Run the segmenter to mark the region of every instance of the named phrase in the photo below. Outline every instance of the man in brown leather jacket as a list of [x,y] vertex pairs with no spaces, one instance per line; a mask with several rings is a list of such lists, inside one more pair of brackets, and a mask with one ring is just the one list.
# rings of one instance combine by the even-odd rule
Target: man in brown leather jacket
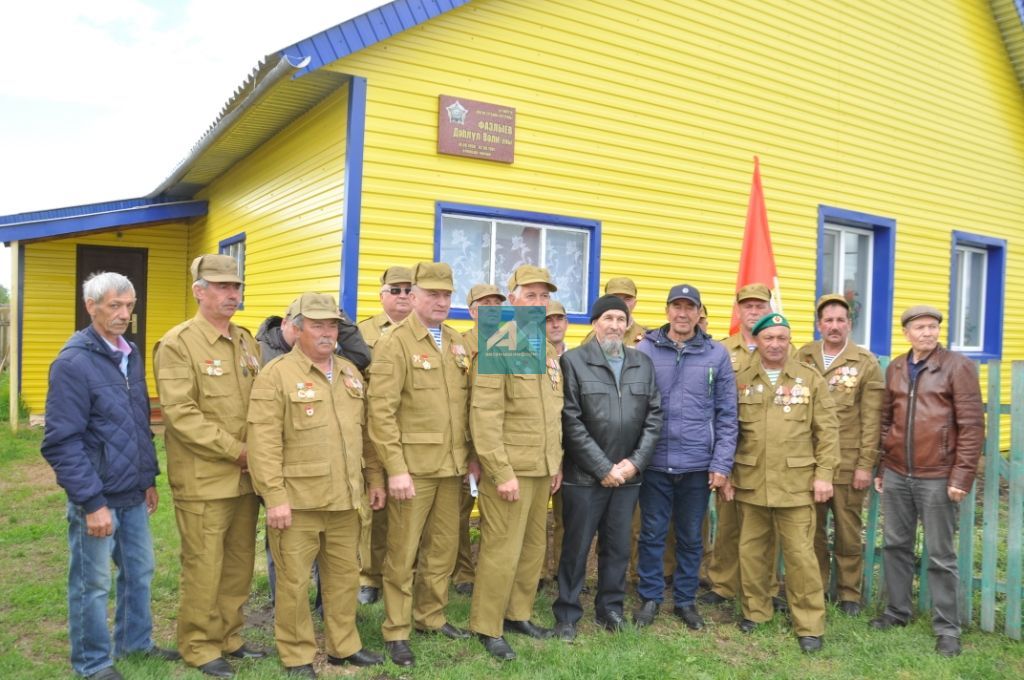
[[881,421],[882,462],[874,484],[879,492],[885,491],[882,500],[885,517],[885,548],[884,573],[889,603],[882,615],[871,621],[871,626],[879,630],[905,626],[912,615],[911,590],[914,573],[914,547],[917,519],[922,520],[929,557],[928,578],[931,590],[933,630],[937,637],[936,652],[948,657],[960,654],[960,614],[958,606],[958,572],[954,538],[956,527],[956,506],[971,490],[984,438],[984,424],[977,370],[964,355],[944,349],[938,342],[942,314],[933,307],[922,305],[908,308],[900,318],[912,351],[893,360],[888,369]]

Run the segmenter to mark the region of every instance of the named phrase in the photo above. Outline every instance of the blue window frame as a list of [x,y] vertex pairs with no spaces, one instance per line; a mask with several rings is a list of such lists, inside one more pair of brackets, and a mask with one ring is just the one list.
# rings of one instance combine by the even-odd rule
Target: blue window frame
[[[234,258],[237,262],[239,279],[245,280],[245,241],[246,237],[245,232],[243,232],[220,241],[218,245],[218,253],[228,255]],[[244,309],[244,285],[242,301],[239,305],[238,309]]]
[[436,202],[434,259],[452,265],[455,282],[451,318],[470,319],[465,299],[472,285],[483,282],[495,284],[504,291],[510,273],[520,264],[532,264],[548,268],[559,291],[552,295],[566,307],[568,320],[573,323],[589,323],[588,310],[599,293],[600,222],[596,220],[508,209],[442,202]]
[[948,335],[947,341],[950,348],[964,353],[973,359],[983,362],[1002,357],[1002,328],[1004,309],[1005,270],[1007,241],[958,231],[952,231],[949,309],[947,325]]
[[888,356],[891,350],[891,340],[896,220],[873,215],[819,204],[818,213],[818,251],[817,296],[828,293],[840,293],[850,301],[853,324],[851,339],[881,356]]

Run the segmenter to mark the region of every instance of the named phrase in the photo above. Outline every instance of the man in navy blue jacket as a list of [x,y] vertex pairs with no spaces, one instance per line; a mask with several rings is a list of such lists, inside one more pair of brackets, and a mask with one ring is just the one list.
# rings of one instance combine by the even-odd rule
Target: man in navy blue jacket
[[[50,368],[45,433],[41,452],[55,471],[58,483],[66,490],[70,564],[68,580],[68,622],[72,667],[79,675],[100,680],[117,680],[122,677],[114,666],[114,659],[134,652],[171,661],[180,657],[176,651],[157,648],[153,642],[149,591],[155,563],[147,516],[156,510],[159,501],[154,480],[159,471],[149,423],[149,402],[143,365],[137,347],[123,338],[136,301],[133,284],[120,273],[93,274],[83,285],[83,296],[93,324],[71,336]],[[118,568],[113,646],[106,626],[111,557]]]
[[638,627],[652,623],[664,593],[663,556],[670,519],[674,522],[676,542],[676,568],[673,580],[674,613],[692,630],[700,630],[705,623],[695,607],[702,548],[701,529],[711,490],[723,487],[732,468],[738,432],[736,385],[728,352],[698,326],[702,302],[697,288],[681,283],[670,290],[666,303],[667,324],[648,333],[635,348],[652,359],[663,410],[662,431],[640,488],[641,530],[639,539],[638,594],[642,603],[633,616]]

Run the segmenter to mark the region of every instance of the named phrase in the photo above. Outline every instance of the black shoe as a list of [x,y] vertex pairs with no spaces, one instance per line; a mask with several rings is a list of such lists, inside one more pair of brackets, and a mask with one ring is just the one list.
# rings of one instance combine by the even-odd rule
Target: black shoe
[[645,600],[634,612],[633,616],[634,624],[638,627],[645,627],[652,624],[658,612],[659,604],[653,600]]
[[730,599],[723,596],[712,590],[705,593],[698,598],[698,602],[707,605],[719,605],[730,601]]
[[469,631],[459,628],[447,622],[443,626],[437,629],[417,629],[417,632],[423,634],[439,634],[453,640],[467,639],[472,635]]
[[515,621],[504,619],[503,627],[505,632],[513,632],[529,636],[535,639],[546,639],[552,636],[552,630],[535,625],[530,620],[520,621]]
[[906,627],[907,623],[887,613],[883,613],[883,614],[869,622],[869,625],[876,630],[886,630],[893,627]]
[[492,637],[481,634],[477,634],[486,650],[493,658],[502,661],[515,660],[516,654],[508,644],[503,637]]
[[686,605],[684,606],[676,606],[673,611],[674,615],[682,620],[690,630],[701,630],[704,626],[704,621],[698,612],[695,605]]
[[759,624],[749,619],[743,618],[738,624],[739,630],[744,633],[751,633],[757,628]]
[[798,643],[801,650],[805,653],[814,653],[821,650],[823,643],[823,636],[802,636],[798,638]]
[[467,597],[472,596],[474,588],[474,584],[471,582],[467,582],[463,583],[458,583],[454,585],[454,590],[458,593]]
[[380,596],[380,588],[369,586],[361,586],[358,593],[357,598],[358,603],[364,605],[372,604],[378,601]]
[[408,641],[403,640],[395,641],[385,642],[385,648],[391,660],[395,665],[405,667],[412,667],[415,663],[415,657],[409,645]]
[[330,665],[343,665],[348,664],[358,667],[365,667],[383,664],[384,660],[382,656],[368,650],[364,648],[349,656],[341,658],[328,655],[327,660]]
[[603,616],[595,617],[596,622],[610,632],[615,633],[619,632],[625,628],[627,624],[621,613],[614,611],[608,611]]
[[553,630],[553,636],[562,641],[571,643],[575,640],[576,634],[576,629],[575,625],[569,622],[557,622]]
[[285,670],[287,675],[293,677],[305,678],[315,680],[317,675],[312,664],[300,665],[302,666],[286,667]]
[[237,659],[261,659],[267,657],[268,653],[266,650],[244,644],[241,647],[231,652],[226,653],[225,656]]
[[837,608],[844,614],[852,617],[859,616],[862,610],[861,606],[858,602],[850,601],[840,601]]
[[86,680],[125,680],[119,672],[113,665],[102,669],[96,673],[86,676]]
[[787,601],[781,596],[774,596],[772,599],[772,605],[775,612],[784,613],[788,612],[789,609]]
[[235,672],[229,663],[222,658],[217,658],[209,662],[198,666],[198,670],[204,674],[214,677],[225,678],[229,678],[234,676]]
[[177,650],[173,649],[162,648],[155,645],[143,653],[145,657],[168,661],[177,661],[181,659],[181,655]]
[[961,643],[959,638],[948,635],[938,635],[936,642],[936,652],[945,657],[951,657],[961,655]]

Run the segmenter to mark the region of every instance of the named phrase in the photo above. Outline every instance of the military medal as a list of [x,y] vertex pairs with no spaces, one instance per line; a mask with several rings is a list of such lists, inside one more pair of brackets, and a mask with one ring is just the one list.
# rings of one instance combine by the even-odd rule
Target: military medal
[[314,410],[312,406],[307,406],[305,409],[305,414],[310,417],[314,415]]
[[223,370],[220,359],[208,359],[204,361],[206,375],[219,376],[223,375]]
[[412,359],[414,366],[419,366],[426,370],[430,370],[431,366],[429,362],[429,355],[425,354],[412,354]]
[[344,369],[344,376],[343,381],[346,388],[355,392],[355,395],[362,399],[363,393],[363,384],[355,375],[350,367],[346,366]]
[[315,398],[314,384],[311,382],[297,382],[297,397],[300,399],[311,399]]
[[468,365],[465,347],[462,345],[456,345],[451,345],[451,350],[454,356],[456,365],[460,368],[464,370],[468,369]]
[[557,389],[560,379],[560,371],[558,363],[554,358],[548,360],[548,372],[553,388]]

